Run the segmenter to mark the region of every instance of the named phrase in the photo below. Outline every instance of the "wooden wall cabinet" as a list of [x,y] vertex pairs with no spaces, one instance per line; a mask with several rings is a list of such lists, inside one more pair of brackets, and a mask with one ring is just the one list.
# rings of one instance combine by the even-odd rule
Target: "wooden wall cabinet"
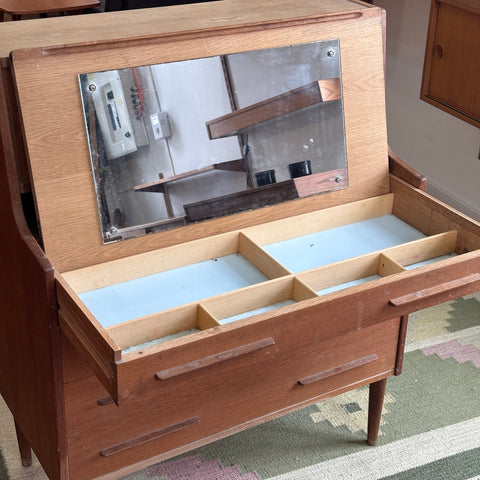
[[[14,416],[24,464],[32,447],[51,480],[113,479],[288,412],[360,386],[371,385],[367,440],[372,446],[376,442],[387,378],[401,373],[408,316],[413,311],[480,290],[480,225],[424,193],[425,179],[387,149],[384,78],[384,11],[361,2],[343,0],[288,2],[248,0],[135,12],[116,12],[95,16],[51,19],[30,25],[14,24],[15,35],[5,37],[11,56],[3,55],[0,102],[2,112],[0,182],[1,241],[0,298],[6,313],[0,320],[0,390]],[[323,192],[128,239],[105,243],[98,213],[96,191],[78,79],[85,72],[119,69],[312,44],[334,39],[341,47],[340,91],[327,101],[342,102],[348,180]],[[19,195],[12,116],[20,112],[41,235],[37,241],[27,229]],[[259,122],[240,122],[236,115],[225,132],[231,135]],[[15,88],[19,104],[8,107],[7,94]],[[161,199],[165,187],[161,181],[149,194]],[[200,181],[208,172],[201,172],[177,180]],[[265,111],[263,101],[255,101],[254,115]],[[325,107],[317,101],[307,103],[305,109]],[[35,38],[24,37],[27,28],[36,30]],[[221,113],[210,118],[228,124]],[[281,104],[278,93],[268,97]],[[327,49],[326,58],[339,55]],[[284,90],[290,98],[295,86]]]
[[480,3],[475,0],[432,0],[428,30],[424,67],[421,91],[421,99],[475,126],[480,127],[480,91],[478,87],[480,83],[480,17]]

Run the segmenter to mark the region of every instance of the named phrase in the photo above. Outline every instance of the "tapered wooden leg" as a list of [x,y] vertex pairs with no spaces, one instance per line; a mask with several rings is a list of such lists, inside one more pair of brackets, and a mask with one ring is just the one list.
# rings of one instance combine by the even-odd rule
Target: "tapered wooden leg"
[[367,443],[372,446],[376,444],[378,437],[378,435],[381,418],[387,379],[386,379],[370,384],[369,389],[369,398],[368,421]]
[[20,428],[15,421],[15,426],[17,438],[21,459],[22,465],[25,467],[32,465],[32,454],[31,447]]

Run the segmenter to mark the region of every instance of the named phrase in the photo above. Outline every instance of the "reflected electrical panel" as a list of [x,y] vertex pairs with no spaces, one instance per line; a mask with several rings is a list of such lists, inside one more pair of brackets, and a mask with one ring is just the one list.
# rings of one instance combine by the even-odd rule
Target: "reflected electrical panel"
[[109,71],[85,73],[79,76],[100,218],[104,242],[111,242],[235,213],[348,187],[339,41],[321,42]]

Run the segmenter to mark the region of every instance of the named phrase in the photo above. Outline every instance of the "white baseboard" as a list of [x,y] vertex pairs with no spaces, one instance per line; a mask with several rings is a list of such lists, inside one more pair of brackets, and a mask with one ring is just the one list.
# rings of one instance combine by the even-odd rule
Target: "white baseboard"
[[476,207],[461,199],[444,188],[435,182],[427,179],[427,185],[426,192],[443,202],[476,220],[480,222],[480,210]]

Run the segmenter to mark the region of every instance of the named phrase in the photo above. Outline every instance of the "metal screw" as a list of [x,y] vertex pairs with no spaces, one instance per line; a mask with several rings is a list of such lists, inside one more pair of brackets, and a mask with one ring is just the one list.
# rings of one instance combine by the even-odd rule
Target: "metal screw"
[[341,176],[337,176],[336,178],[335,176],[335,182],[337,183],[341,183],[343,179]]
[[89,88],[90,91],[95,91],[96,89],[96,85],[94,84],[90,84],[88,88]]
[[112,226],[109,231],[111,235],[112,234],[113,235],[117,233],[118,231],[116,227]]
[[335,51],[333,50],[329,50],[327,53],[328,56],[331,57],[335,56]]

